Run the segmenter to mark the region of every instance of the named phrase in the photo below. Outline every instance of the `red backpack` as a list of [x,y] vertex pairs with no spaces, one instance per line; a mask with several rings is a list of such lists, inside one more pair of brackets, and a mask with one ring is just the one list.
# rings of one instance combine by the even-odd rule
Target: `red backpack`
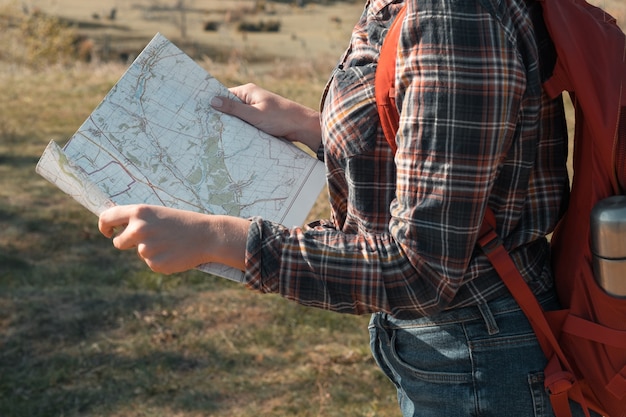
[[[626,417],[626,299],[608,295],[598,284],[594,276],[590,229],[592,208],[607,197],[623,195],[626,188],[626,74],[626,39],[613,17],[582,0],[537,0],[541,4],[544,20],[557,52],[557,61],[553,76],[544,84],[545,92],[555,99],[565,90],[569,93],[575,108],[574,175],[569,205],[551,240],[556,287],[564,310],[544,312],[498,238],[493,213],[488,209],[478,242],[530,321],[549,362],[545,370],[545,383],[556,417],[571,417],[569,398],[581,404],[587,416],[593,410],[607,417]],[[405,12],[404,7],[392,25],[381,50],[375,82],[377,107],[385,137],[395,151],[395,138],[399,118],[394,99],[395,60],[401,23]]]

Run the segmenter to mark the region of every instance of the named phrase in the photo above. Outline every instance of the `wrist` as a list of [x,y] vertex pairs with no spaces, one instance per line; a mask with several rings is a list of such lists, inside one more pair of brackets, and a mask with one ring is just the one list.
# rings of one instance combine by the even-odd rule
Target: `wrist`
[[291,134],[287,135],[285,138],[291,141],[299,142],[307,146],[315,153],[321,144],[321,130],[319,112],[304,106],[299,106],[296,110],[299,114],[291,120],[294,124]]
[[247,237],[250,221],[246,219],[231,216],[221,215],[211,215],[209,218],[209,239],[205,247],[205,263],[218,263],[241,270],[245,270],[245,257]]

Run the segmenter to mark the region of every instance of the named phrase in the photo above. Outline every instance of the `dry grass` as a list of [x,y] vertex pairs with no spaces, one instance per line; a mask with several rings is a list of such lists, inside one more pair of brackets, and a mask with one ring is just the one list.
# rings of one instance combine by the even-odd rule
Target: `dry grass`
[[[34,173],[34,165],[50,138],[63,143],[75,130],[125,70],[125,63],[68,64],[62,60],[49,62],[45,68],[0,58],[0,238],[0,417],[111,416],[115,417],[154,416],[398,416],[394,390],[375,366],[369,354],[365,317],[349,317],[300,307],[274,296],[260,296],[225,281],[195,271],[167,277],[149,272],[133,253],[118,252],[98,233],[94,217]],[[338,48],[346,41],[329,41],[318,53],[293,61],[279,55],[261,62],[247,60],[247,53],[262,44],[285,50],[308,40],[306,21],[316,15],[324,25],[332,15],[345,16],[345,4],[336,9],[313,8],[308,15],[291,10],[282,27],[302,26],[300,37],[269,40],[268,34],[237,39],[228,29],[213,35],[225,41],[230,49],[223,59],[210,60],[200,53],[197,59],[227,85],[253,81],[315,108]],[[141,10],[128,6],[108,33],[119,37],[123,31],[129,42],[141,43],[150,38],[158,22],[137,20],[139,35],[125,31],[126,19],[138,19]],[[93,3],[76,0],[39,1],[39,5],[57,8],[51,12],[88,13]],[[616,17],[623,19],[626,6],[621,0],[600,0]],[[324,217],[327,209],[323,196],[311,217]],[[0,31],[3,45],[13,45],[8,31]],[[101,1],[98,7],[106,12],[117,1]],[[331,27],[327,33],[349,30],[347,19],[345,25]],[[160,31],[177,30],[168,22],[164,22]],[[191,31],[189,37],[196,40],[205,35]],[[0,1],[0,5],[16,7],[17,2]],[[241,8],[253,2],[228,2]],[[14,53],[8,46],[0,53]],[[208,50],[209,40],[199,50]],[[0,6],[0,22],[5,15]]]
[[[0,84],[10,100],[0,104],[0,260],[0,416],[248,416],[269,415],[274,416],[397,415],[393,391],[371,361],[367,347],[367,319],[304,309],[273,296],[262,297],[220,279],[194,272],[167,277],[149,272],[133,253],[117,252],[97,231],[94,217],[34,173],[34,165],[48,140],[67,138],[92,109],[124,69],[120,65],[97,67],[81,65],[71,68],[2,73]],[[285,76],[280,86],[287,94],[296,80]],[[308,94],[305,87],[293,87],[297,95]],[[222,69],[237,78],[230,67]],[[256,82],[276,82],[268,78]]]
[[[95,218],[33,172],[35,164],[49,139],[64,142],[87,116],[126,68],[122,63],[67,65],[60,61],[43,68],[12,62],[0,64],[0,84],[5,100],[0,101],[0,411],[1,417],[42,416],[344,416],[398,416],[393,389],[375,366],[369,354],[367,339],[367,318],[341,316],[321,311],[309,310],[273,296],[262,297],[223,280],[196,271],[167,277],[149,272],[133,253],[118,252],[97,231]],[[315,107],[332,61],[319,59],[292,65],[277,57],[281,70],[272,73],[245,60],[242,55],[237,59],[201,62],[228,85],[252,80]]]

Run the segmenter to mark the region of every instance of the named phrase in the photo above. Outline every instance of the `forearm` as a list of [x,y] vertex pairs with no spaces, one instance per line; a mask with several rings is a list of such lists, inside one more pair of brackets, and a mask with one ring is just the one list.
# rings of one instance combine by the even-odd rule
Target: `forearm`
[[[180,266],[174,267],[178,270],[182,271],[194,268],[202,264],[211,263],[219,263],[243,271],[245,267],[245,260],[246,242],[250,221],[238,217],[223,215],[209,215],[193,212],[179,211],[178,215],[182,217],[182,229],[188,229],[183,233],[178,235]],[[177,263],[173,262],[169,265],[173,267]]]
[[245,268],[245,260],[246,242],[250,221],[241,218],[230,216],[214,215],[216,216],[209,216],[206,220],[210,222],[209,235],[205,243],[205,257],[203,263],[213,262],[223,264],[243,271]]

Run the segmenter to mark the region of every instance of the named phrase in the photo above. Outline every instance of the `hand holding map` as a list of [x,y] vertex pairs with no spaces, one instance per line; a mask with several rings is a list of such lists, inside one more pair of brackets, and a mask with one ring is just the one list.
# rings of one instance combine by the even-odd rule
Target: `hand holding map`
[[[214,96],[234,97],[227,89],[183,52],[158,33],[104,99],[62,149],[52,141],[44,152],[37,166],[37,172],[97,215],[112,205],[143,203],[170,207],[202,213],[223,214],[240,217],[260,216],[289,226],[301,225],[324,185],[324,168],[322,163],[287,141],[273,137],[238,119],[216,111],[209,105]],[[241,280],[242,272],[212,264],[203,265],[200,269],[237,281]]]

